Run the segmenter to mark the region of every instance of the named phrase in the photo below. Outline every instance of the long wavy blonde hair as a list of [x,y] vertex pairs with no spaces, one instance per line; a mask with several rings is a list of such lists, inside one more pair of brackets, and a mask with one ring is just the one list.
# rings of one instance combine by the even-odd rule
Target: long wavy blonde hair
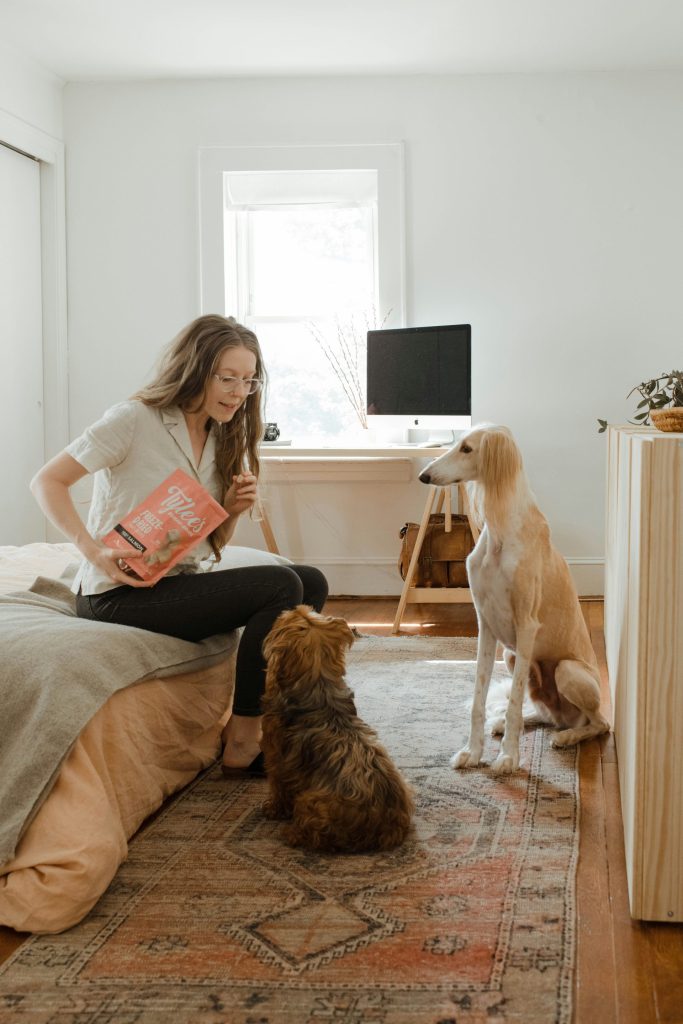
[[[207,387],[223,353],[229,348],[242,347],[253,353],[256,358],[255,376],[265,381],[265,370],[258,340],[254,333],[231,317],[209,314],[195,319],[176,336],[162,355],[155,378],[132,397],[151,407],[162,409],[176,406],[191,413],[202,406]],[[216,439],[216,464],[223,487],[223,498],[234,477],[248,468],[257,478],[260,470],[259,447],[264,431],[261,390],[247,397],[228,423],[219,423],[210,419],[210,428]],[[224,522],[208,538],[217,560],[225,543],[227,527]]]

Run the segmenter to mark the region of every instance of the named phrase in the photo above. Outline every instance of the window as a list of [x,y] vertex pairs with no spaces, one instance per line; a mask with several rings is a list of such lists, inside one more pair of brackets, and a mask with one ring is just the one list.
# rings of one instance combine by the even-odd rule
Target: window
[[[277,162],[286,163],[281,150],[251,151],[251,166],[243,151],[208,151],[202,178],[202,223],[207,233],[202,242],[202,285],[205,311],[221,308],[252,328],[261,341],[269,377],[266,410],[267,419],[278,423],[283,437],[324,442],[348,438],[359,429],[364,415],[365,334],[384,320],[402,324],[402,246],[398,245],[384,267],[384,250],[398,229],[400,239],[402,219],[389,217],[391,188],[385,184],[385,204],[381,202],[383,177],[391,177],[383,166],[334,166],[352,163],[356,147],[322,147],[324,159],[316,146],[312,167],[282,167]],[[212,197],[215,201],[216,173],[219,177],[221,204],[219,219],[220,252],[216,246],[216,206],[205,194],[213,185]],[[394,207],[399,214],[400,175],[394,174]],[[297,150],[284,151],[300,165],[303,155]],[[378,226],[386,221],[386,239],[382,238]],[[393,151],[395,173],[402,166]],[[214,264],[221,265],[222,283]]]
[[377,178],[376,171],[317,171],[255,173],[227,172],[224,177],[226,266],[226,309],[234,309],[237,318],[255,331],[261,343],[270,380],[267,396],[267,419],[277,421],[288,437],[307,435],[324,440],[342,436],[359,426],[363,415],[365,362],[363,323],[373,323],[377,302],[376,264]]

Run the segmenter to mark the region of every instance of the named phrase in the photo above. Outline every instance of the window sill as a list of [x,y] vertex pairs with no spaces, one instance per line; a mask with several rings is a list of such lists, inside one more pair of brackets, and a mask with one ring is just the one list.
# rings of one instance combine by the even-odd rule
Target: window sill
[[260,456],[266,459],[288,457],[314,457],[322,459],[374,457],[391,458],[434,458],[448,450],[448,445],[429,447],[420,447],[416,445],[398,444],[355,445],[351,444],[344,445],[309,443],[301,444],[297,443],[285,445],[265,442],[260,445]]

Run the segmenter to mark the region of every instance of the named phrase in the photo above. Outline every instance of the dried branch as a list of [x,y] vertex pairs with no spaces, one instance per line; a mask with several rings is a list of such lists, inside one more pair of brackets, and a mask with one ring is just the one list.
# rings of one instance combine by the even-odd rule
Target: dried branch
[[351,316],[345,322],[339,314],[333,317],[334,332],[332,337],[324,324],[313,321],[308,324],[309,330],[330,364],[363,428],[368,426],[365,395],[365,367],[367,330],[381,329],[391,311],[386,314],[378,326],[376,312],[374,308],[361,314],[362,322],[356,317]]

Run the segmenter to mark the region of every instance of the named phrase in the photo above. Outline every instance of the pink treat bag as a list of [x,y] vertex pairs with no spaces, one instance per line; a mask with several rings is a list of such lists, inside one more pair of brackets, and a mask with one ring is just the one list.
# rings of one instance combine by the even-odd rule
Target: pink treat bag
[[199,483],[181,470],[176,470],[102,539],[105,545],[122,552],[122,559],[131,549],[142,552],[142,557],[132,559],[125,564],[140,578],[148,582],[154,582],[162,577],[202,540],[227,518],[227,513]]

